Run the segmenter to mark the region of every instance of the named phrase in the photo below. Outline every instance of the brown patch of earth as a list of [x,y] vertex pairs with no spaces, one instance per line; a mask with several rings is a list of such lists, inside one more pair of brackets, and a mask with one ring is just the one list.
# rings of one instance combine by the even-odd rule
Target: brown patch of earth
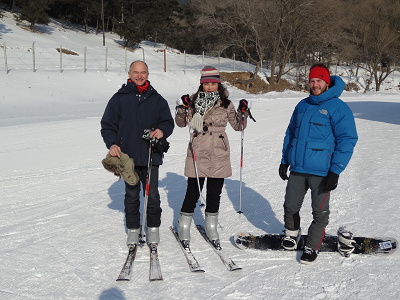
[[250,79],[254,74],[250,72],[220,72],[221,79],[229,83],[229,84],[247,92],[247,93],[252,94],[269,93],[267,92],[275,91],[282,92],[286,90],[295,90],[295,87],[291,83],[284,79],[283,79],[277,84],[272,87],[269,83],[262,79],[258,77],[254,82],[250,83],[249,87],[246,86],[246,80]]

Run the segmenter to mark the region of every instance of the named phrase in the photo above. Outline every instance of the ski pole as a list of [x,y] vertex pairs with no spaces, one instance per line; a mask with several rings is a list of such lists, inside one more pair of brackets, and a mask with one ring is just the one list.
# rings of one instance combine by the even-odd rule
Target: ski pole
[[[243,213],[241,209],[242,197],[242,179],[243,159],[243,153],[244,133],[244,129],[245,113],[246,112],[242,111],[242,121],[241,143],[241,150],[240,169],[240,182],[239,201],[239,209],[238,213],[241,214]],[[249,114],[249,117],[255,122],[256,122],[251,113],[250,108],[251,104],[248,102],[247,101],[248,105],[247,110]]]
[[242,193],[242,178],[243,160],[243,151],[244,133],[244,112],[242,112],[242,124],[241,141],[241,151],[240,168],[240,183],[239,200],[239,209],[238,213],[240,214],[244,213],[241,211]]
[[191,129],[188,113],[187,115],[187,119],[189,130],[190,141],[192,153],[194,165],[197,182],[198,186],[199,194],[199,199],[201,203],[200,206],[203,207],[205,206],[205,201],[201,192],[201,190],[199,180],[198,171],[197,166],[195,153],[194,146]]
[[143,209],[143,214],[141,231],[141,235],[140,244],[144,244],[145,242],[145,229],[144,231],[147,213],[147,208],[149,192],[150,180],[151,176],[152,158],[152,147],[154,142],[154,138],[153,140],[150,140],[149,152],[148,165],[146,181],[145,190],[145,197]]

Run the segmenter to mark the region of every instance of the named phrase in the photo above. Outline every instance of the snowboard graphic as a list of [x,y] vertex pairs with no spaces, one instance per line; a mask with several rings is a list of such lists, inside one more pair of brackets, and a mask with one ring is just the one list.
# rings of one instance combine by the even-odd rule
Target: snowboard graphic
[[[234,241],[237,247],[243,250],[244,249],[273,250],[287,251],[280,246],[285,235],[283,234],[267,234],[256,236],[249,233],[239,233],[234,236]],[[370,254],[389,255],[396,251],[398,247],[398,241],[393,238],[382,238],[360,237],[354,237],[356,244],[354,252],[351,254],[365,254],[372,255]],[[337,246],[338,240],[337,236],[325,236],[318,252],[338,252]],[[303,249],[305,240],[308,235],[302,235],[296,250],[301,252]]]

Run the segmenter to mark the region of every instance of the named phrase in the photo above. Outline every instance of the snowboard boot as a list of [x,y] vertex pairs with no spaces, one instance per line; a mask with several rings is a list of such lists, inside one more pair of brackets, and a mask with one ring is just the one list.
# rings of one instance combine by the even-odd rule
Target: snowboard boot
[[155,244],[159,244],[159,227],[148,227],[147,230],[147,243],[148,245]]
[[305,245],[303,253],[300,259],[300,263],[306,264],[310,264],[314,262],[317,259],[318,255],[318,251],[311,248]]
[[293,250],[297,249],[298,244],[301,237],[301,228],[297,229],[299,230],[292,230],[286,229],[285,232],[285,236],[282,241],[282,247],[286,250]]
[[217,230],[218,220],[218,211],[217,213],[213,213],[205,212],[205,228],[207,236],[212,243],[219,248],[220,244],[219,237]]
[[350,255],[355,249],[356,242],[353,238],[353,233],[349,230],[344,226],[343,226],[338,229],[337,234],[338,238],[338,242],[337,247],[338,245],[338,251],[341,255],[345,257],[349,257]]
[[194,213],[189,213],[181,212],[179,217],[178,224],[178,234],[182,244],[184,248],[188,248],[190,243],[190,229],[193,216]]
[[138,245],[139,243],[139,238],[140,228],[136,229],[128,229],[128,231],[127,242],[126,242],[128,247],[130,247],[132,245]]

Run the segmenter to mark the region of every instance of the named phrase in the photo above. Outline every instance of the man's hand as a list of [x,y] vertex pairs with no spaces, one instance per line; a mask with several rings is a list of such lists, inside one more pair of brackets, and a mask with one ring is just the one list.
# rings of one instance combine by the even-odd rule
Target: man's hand
[[114,145],[111,146],[109,151],[110,155],[114,157],[116,156],[120,158],[120,154],[119,152],[121,151],[120,147],[114,144]]
[[289,165],[284,164],[280,164],[279,169],[279,176],[280,176],[282,180],[287,180],[289,179],[287,175],[287,172]]
[[331,171],[329,171],[326,177],[322,180],[321,185],[323,185],[323,192],[328,192],[333,190],[336,189],[336,188],[338,184],[339,175]]
[[157,129],[155,129],[152,134],[152,136],[151,134],[152,139],[157,138],[157,139],[161,139],[164,135],[162,131],[163,130]]

